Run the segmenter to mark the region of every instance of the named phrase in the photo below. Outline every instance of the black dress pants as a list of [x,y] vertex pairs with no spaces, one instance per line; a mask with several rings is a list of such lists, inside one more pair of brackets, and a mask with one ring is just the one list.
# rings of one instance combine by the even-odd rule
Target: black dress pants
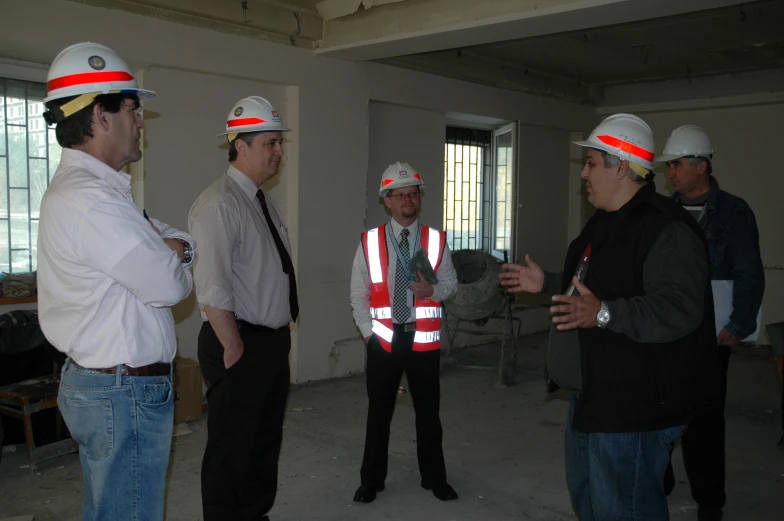
[[442,448],[442,428],[439,417],[440,395],[440,350],[421,352],[412,351],[414,332],[404,332],[403,325],[395,325],[391,353],[384,350],[375,334],[368,340],[366,381],[369,403],[364,454],[361,470],[361,484],[378,487],[384,484],[387,475],[390,426],[396,402],[397,392],[403,372],[407,375],[409,388],[413,401],[416,418],[417,456],[423,486],[431,487],[446,483],[445,463]]
[[277,488],[278,461],[282,439],[282,427],[290,381],[289,364],[290,334],[287,327],[276,330],[250,325],[239,330],[245,349],[239,360],[227,370],[223,361],[223,348],[208,321],[204,322],[198,339],[198,358],[204,378],[208,385],[208,439],[202,463],[201,485],[204,521],[260,521],[273,506]]
[[[695,418],[690,422],[682,437],[682,450],[686,472],[691,488],[692,499],[702,508],[723,508],[726,501],[725,484],[725,420],[724,413],[727,389],[727,377],[731,348],[727,346],[719,346],[719,369],[721,373],[721,406],[710,413]],[[671,462],[666,473],[672,477],[672,467]]]

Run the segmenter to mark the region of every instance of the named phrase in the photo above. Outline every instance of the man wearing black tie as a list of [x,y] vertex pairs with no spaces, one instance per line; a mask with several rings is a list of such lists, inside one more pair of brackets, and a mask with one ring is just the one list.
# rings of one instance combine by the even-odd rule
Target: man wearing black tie
[[266,520],[276,496],[278,459],[282,440],[282,427],[289,385],[290,322],[296,321],[298,313],[296,282],[287,232],[279,207],[260,187],[278,173],[283,154],[281,133],[287,131],[277,110],[264,97],[252,96],[238,101],[228,115],[225,134],[230,142],[228,171],[203,192],[192,206],[189,215],[189,231],[204,242],[207,253],[200,257],[194,271],[197,298],[203,321],[198,343],[198,356],[203,376],[208,386],[208,440],[202,464],[202,501],[205,521],[234,520],[239,521]]

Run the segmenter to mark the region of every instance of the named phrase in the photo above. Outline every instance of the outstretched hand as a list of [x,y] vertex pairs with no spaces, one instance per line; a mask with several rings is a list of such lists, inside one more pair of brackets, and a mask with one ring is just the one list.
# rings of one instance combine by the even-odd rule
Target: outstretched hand
[[503,264],[502,271],[499,276],[502,285],[507,288],[509,292],[516,293],[520,292],[539,293],[542,291],[544,283],[544,270],[526,254],[525,259],[525,265],[511,264]]

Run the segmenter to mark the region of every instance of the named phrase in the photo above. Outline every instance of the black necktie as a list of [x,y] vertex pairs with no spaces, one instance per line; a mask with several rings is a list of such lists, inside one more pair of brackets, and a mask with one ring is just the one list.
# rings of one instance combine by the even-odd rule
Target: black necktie
[[259,189],[257,195],[262,207],[263,213],[279,253],[284,273],[288,274],[289,280],[289,299],[292,321],[296,321],[299,309],[298,304],[295,273],[292,261],[278,233],[277,228],[270,215],[263,190]]

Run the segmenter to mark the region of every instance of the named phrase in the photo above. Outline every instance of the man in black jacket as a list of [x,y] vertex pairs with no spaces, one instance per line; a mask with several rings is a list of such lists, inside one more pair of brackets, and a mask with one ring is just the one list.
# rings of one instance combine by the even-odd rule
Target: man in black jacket
[[[713,175],[711,161],[713,150],[711,139],[705,130],[695,125],[684,125],[674,130],[668,139],[662,154],[656,161],[664,162],[667,168],[667,177],[676,190],[673,198],[689,212],[703,231],[708,241],[712,278],[716,283],[716,300],[731,301],[731,314],[727,316],[717,313],[721,329],[717,334],[718,351],[721,380],[721,407],[691,422],[682,440],[684,461],[693,499],[699,504],[698,517],[699,521],[720,521],[725,500],[725,421],[723,408],[726,396],[728,369],[731,349],[758,330],[757,320],[765,287],[764,272],[760,251],[758,230],[754,214],[745,200],[722,190]],[[671,464],[665,476],[665,492],[669,492],[675,485]]]
[[669,520],[667,503],[662,481],[669,457],[669,444],[680,436],[691,417],[717,406],[718,378],[712,295],[709,275],[707,245],[697,224],[680,205],[656,193],[652,181],[653,135],[647,124],[635,115],[617,114],[600,123],[587,140],[575,144],[589,148],[582,174],[589,200],[598,210],[569,248],[562,274],[546,273],[526,255],[525,265],[506,265],[500,279],[512,292],[553,293],[553,321],[547,357],[551,385],[573,391],[566,434],[567,478],[573,505],[581,521],[606,520]]

